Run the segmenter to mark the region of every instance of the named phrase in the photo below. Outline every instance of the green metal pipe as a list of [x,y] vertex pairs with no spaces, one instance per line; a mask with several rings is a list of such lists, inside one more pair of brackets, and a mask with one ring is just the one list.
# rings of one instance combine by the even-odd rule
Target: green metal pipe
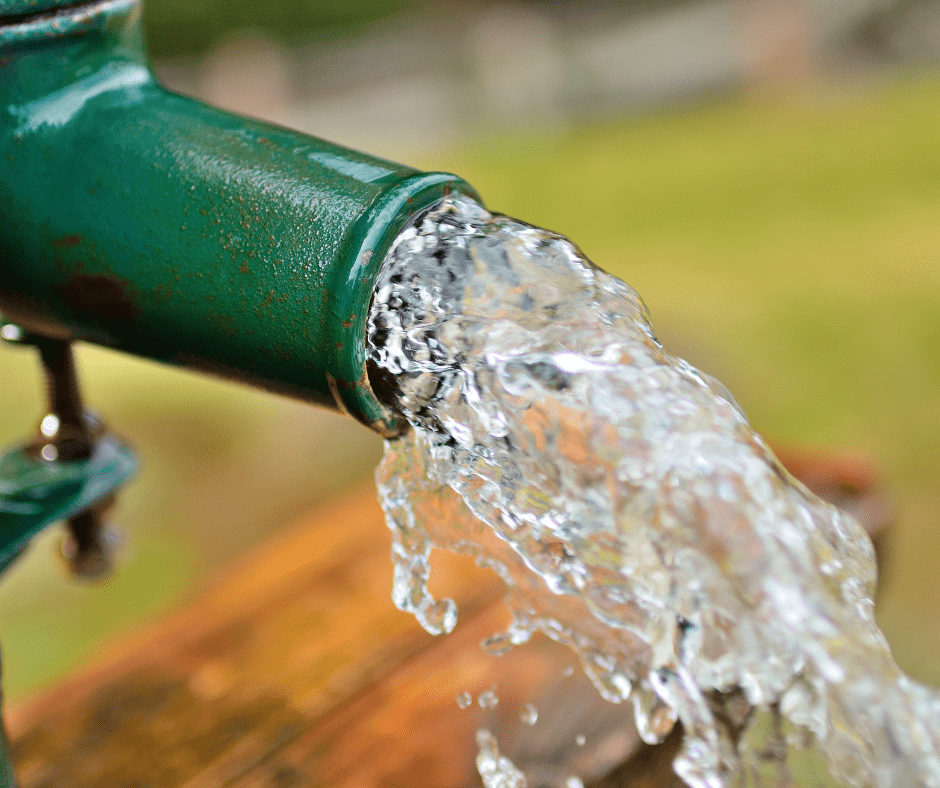
[[36,14],[65,6],[76,5],[75,0],[0,0],[0,16],[19,16]]
[[[58,0],[0,0],[0,313],[37,335],[85,340],[165,362],[207,371],[346,411],[385,435],[397,431],[396,421],[373,394],[365,369],[365,323],[377,270],[392,240],[414,215],[450,191],[474,192],[455,175],[421,172],[278,127],[229,114],[162,89],[149,68],[142,41],[140,0],[112,0],[55,9]],[[37,2],[45,7],[40,14],[28,15]]]

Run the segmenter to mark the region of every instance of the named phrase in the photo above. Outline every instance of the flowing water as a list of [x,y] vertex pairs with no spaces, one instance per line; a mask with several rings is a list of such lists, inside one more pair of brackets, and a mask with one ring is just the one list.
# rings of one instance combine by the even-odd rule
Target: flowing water
[[[378,474],[380,497],[393,533],[394,601],[433,633],[449,632],[457,622],[454,602],[432,598],[427,589],[430,552],[437,547],[473,555],[504,578],[513,624],[485,641],[486,650],[500,654],[539,631],[572,648],[602,696],[631,710],[644,741],[657,742],[680,720],[686,735],[674,769],[694,788],[785,784],[794,765],[826,762],[833,777],[850,786],[940,786],[940,696],[908,679],[895,664],[873,617],[874,560],[871,544],[856,521],[810,494],[784,470],[721,384],[664,351],[652,331],[643,301],[628,285],[596,268],[565,238],[489,212],[463,197],[443,201],[400,235],[382,267],[369,323],[370,358],[392,403],[412,426],[404,436],[388,442]],[[494,737],[480,731],[478,769],[488,787],[525,785],[522,773],[500,754]]]

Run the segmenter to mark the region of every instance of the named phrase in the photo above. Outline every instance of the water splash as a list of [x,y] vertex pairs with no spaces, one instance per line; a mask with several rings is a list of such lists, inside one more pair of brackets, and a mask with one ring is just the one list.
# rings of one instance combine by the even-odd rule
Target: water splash
[[434,634],[451,630],[457,619],[453,601],[433,599],[427,589],[429,554],[434,547],[471,554],[506,580],[513,624],[488,642],[496,651],[520,644],[538,630],[574,649],[601,695],[613,702],[629,701],[643,740],[659,742],[680,719],[686,732],[675,770],[695,788],[779,784],[800,753],[823,753],[834,776],[851,786],[940,786],[940,699],[899,670],[873,617],[874,559],[869,539],[851,518],[815,497],[785,471],[721,384],[665,352],[653,334],[644,302],[629,286],[596,268],[565,238],[486,211],[465,197],[445,200],[399,236],[383,265],[368,328],[375,377],[413,428],[388,444],[378,475],[380,497],[393,533],[394,601]]
[[478,754],[476,760],[477,768],[485,788],[527,788],[527,782],[522,772],[507,758],[500,753],[496,739],[488,730],[482,729],[477,732]]

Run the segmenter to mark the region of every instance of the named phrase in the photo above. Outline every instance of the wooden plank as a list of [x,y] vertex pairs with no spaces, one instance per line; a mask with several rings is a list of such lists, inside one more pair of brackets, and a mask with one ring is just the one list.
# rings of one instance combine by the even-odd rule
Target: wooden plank
[[[628,706],[617,706],[603,701],[581,673],[565,678],[564,669],[572,664],[571,653],[543,638],[499,658],[482,655],[477,643],[508,623],[502,603],[495,603],[351,701],[340,706],[283,749],[276,761],[263,765],[232,784],[233,788],[275,788],[287,768],[297,781],[296,785],[327,785],[337,788],[370,788],[374,786],[437,786],[453,788],[480,784],[474,765],[476,753],[475,732],[482,727],[495,732],[503,751],[522,768],[555,764],[571,773],[599,775],[627,757],[639,744]],[[456,695],[467,692],[474,698],[494,687],[500,701],[495,709],[482,709],[477,702],[462,711],[455,702]],[[542,706],[540,720],[531,728],[520,721],[520,713],[529,702]],[[581,731],[591,734],[589,744],[579,747],[575,739]],[[600,747],[616,748],[604,755]],[[605,727],[604,737],[592,735]],[[610,741],[610,732],[616,732],[616,742]]]
[[[435,642],[411,618],[392,607],[389,538],[371,487],[317,515],[313,520],[237,567],[185,610],[119,646],[60,687],[8,716],[22,787],[39,786],[219,786],[233,781],[284,747],[315,722]],[[453,588],[465,617],[487,606],[502,593],[494,578],[464,562],[453,562],[441,569],[441,583]]]

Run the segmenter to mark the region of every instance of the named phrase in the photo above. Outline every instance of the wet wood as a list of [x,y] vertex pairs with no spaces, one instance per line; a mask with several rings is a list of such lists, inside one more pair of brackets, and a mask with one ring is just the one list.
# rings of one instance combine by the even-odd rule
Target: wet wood
[[[496,577],[460,558],[435,563],[433,589],[457,599],[462,620],[453,636],[433,639],[391,604],[390,539],[371,486],[325,509],[231,570],[182,611],[112,647],[61,686],[8,714],[21,788],[288,788],[306,786],[433,788],[476,786],[474,731],[481,727],[492,729],[506,753],[547,780],[569,773],[596,780],[610,771],[603,788],[677,785],[669,768],[677,741],[654,748],[641,747],[625,708],[603,702],[580,674],[564,676],[572,660],[568,651],[540,639],[503,657],[486,656],[476,644],[507,622]],[[808,462],[800,471],[820,490],[828,484],[850,498],[877,495],[873,480],[854,466]],[[460,708],[454,699],[461,693],[478,694],[495,685],[500,703],[493,709]],[[531,701],[541,713],[535,726],[521,725],[518,714]],[[868,518],[870,528],[884,522],[882,514]]]
[[[114,650],[55,691],[8,716],[22,786],[220,786],[245,777],[332,713],[430,647],[434,640],[390,603],[391,574],[388,535],[372,488],[332,507],[225,576],[190,607]],[[495,580],[464,564],[452,563],[438,583],[453,587],[464,617],[472,618],[500,596]],[[288,771],[276,770],[278,785],[289,785]]]

